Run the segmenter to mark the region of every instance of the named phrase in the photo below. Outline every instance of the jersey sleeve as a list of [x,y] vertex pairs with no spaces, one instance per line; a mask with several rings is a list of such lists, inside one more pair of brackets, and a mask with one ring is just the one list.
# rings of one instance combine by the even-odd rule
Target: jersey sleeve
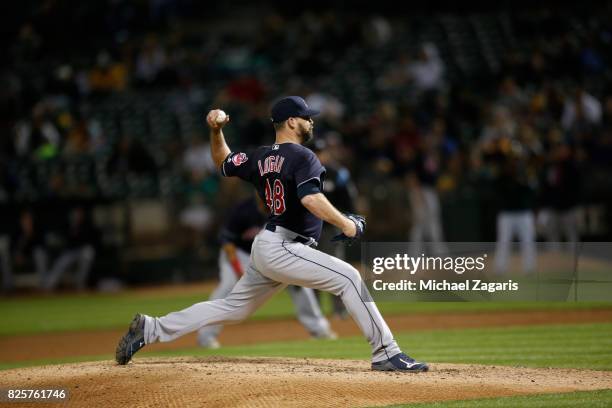
[[294,177],[297,188],[308,182],[316,182],[321,189],[323,180],[326,171],[315,154],[307,149],[300,159],[301,159],[297,165],[294,173]]
[[223,162],[221,166],[221,172],[223,176],[227,177],[231,177],[236,176],[244,180],[248,181],[251,179],[252,167],[252,161],[249,161],[249,156],[247,153],[239,152],[231,152]]

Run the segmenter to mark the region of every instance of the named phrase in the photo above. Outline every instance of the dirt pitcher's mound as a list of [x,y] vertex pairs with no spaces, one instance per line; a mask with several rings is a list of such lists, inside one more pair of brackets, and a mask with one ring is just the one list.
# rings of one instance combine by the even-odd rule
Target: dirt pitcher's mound
[[28,368],[3,371],[0,386],[15,388],[50,388],[65,387],[70,390],[69,406],[97,407],[102,406],[138,407],[144,406],[191,407],[240,407],[244,406],[297,407],[346,407],[379,406],[401,403],[450,400],[612,388],[612,372],[562,369],[542,369],[450,364],[433,364],[431,372],[415,374],[372,372],[367,361],[342,360],[267,358],[140,358],[126,366],[118,366],[113,362],[97,362]]

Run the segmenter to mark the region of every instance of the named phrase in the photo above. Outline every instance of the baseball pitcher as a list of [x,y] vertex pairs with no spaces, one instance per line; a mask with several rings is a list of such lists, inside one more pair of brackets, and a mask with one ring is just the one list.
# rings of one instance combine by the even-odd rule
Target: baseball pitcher
[[119,364],[127,364],[134,354],[145,345],[159,341],[167,342],[208,325],[235,323],[245,319],[274,294],[287,285],[295,285],[313,288],[339,295],[371,346],[373,370],[411,372],[428,371],[428,364],[417,361],[402,353],[391,332],[368,293],[358,271],[346,262],[315,249],[324,220],[343,231],[333,239],[337,241],[350,242],[362,236],[366,226],[365,219],[358,215],[340,213],[322,194],[325,170],[314,153],[302,145],[313,138],[313,117],[320,112],[309,108],[301,97],[291,96],[278,100],[271,109],[271,117],[276,135],[275,144],[260,147],[252,153],[232,152],[226,143],[222,129],[229,121],[224,112],[214,109],[207,114],[207,122],[210,129],[211,153],[223,176],[240,178],[253,184],[270,213],[265,229],[254,238],[248,268],[227,297],[195,304],[183,310],[158,318],[137,313],[117,347],[116,359]]

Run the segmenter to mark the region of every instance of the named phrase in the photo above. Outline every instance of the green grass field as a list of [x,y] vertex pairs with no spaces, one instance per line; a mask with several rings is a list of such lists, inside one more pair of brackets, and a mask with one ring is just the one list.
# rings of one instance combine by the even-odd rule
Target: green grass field
[[[612,322],[592,324],[528,326],[520,327],[450,330],[437,330],[395,333],[395,337],[406,351],[428,361],[452,363],[467,363],[535,367],[556,367],[612,370]],[[360,335],[342,338],[336,341],[309,340],[285,342],[274,342],[243,346],[224,347],[219,350],[208,350],[197,347],[156,353],[149,353],[144,350],[140,355],[179,356],[207,356],[214,355],[237,356],[273,356],[327,358],[362,359],[369,355],[369,347]],[[91,360],[112,359],[111,353],[105,355],[74,359],[34,361],[23,363],[0,364],[3,369],[21,366]]]
[[[140,293],[136,296],[131,293],[111,294],[68,295],[53,297],[17,298],[0,299],[0,315],[4,317],[0,323],[0,336],[58,331],[111,329],[124,327],[136,311],[154,315],[163,315],[169,312],[179,310],[206,299],[209,294],[195,295],[177,295],[163,296]],[[487,312],[513,310],[567,310],[597,308],[612,308],[612,302],[504,302],[425,302],[413,303],[387,302],[377,304],[384,315],[391,314],[451,312]],[[273,298],[254,314],[252,319],[294,318],[293,305],[289,297],[284,291]]]
[[[537,367],[567,367],[603,370],[612,370],[612,322],[591,324],[551,325],[452,330],[437,330],[395,333],[396,339],[409,354],[432,363],[467,363]],[[124,327],[136,310],[159,315],[188,306],[207,297],[190,295],[157,296],[144,294],[136,296],[127,293],[114,295],[99,294],[75,296],[0,299],[0,312],[4,317],[0,325],[0,336],[70,330],[93,330]],[[267,356],[366,359],[369,354],[369,346],[360,336],[322,342],[314,340],[266,343],[246,346],[225,347],[215,351],[194,348],[154,353],[143,352],[138,356],[203,356],[214,355],[237,356]],[[445,403],[404,405],[411,407],[527,407],[612,406],[612,390],[490,399],[474,401],[458,401]],[[612,308],[611,303],[383,303],[379,304],[382,314],[456,312],[491,312],[509,310],[564,310],[594,308]],[[268,319],[293,317],[293,308],[287,294],[279,294],[255,314],[254,319]],[[58,360],[31,361],[19,363],[0,364],[0,369],[81,361],[108,360],[114,357],[110,354]]]

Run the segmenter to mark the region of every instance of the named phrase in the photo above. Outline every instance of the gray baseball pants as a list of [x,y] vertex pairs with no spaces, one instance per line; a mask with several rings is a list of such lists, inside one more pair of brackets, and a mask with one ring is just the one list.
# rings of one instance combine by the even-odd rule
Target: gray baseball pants
[[[329,334],[330,330],[330,324],[322,313],[313,290],[309,288],[302,288],[290,285],[287,289],[295,307],[298,319],[301,323],[312,336],[319,337],[323,337]],[[228,296],[238,281],[238,277],[229,261],[225,251],[221,250],[219,258],[220,282],[211,295],[210,300],[222,299]],[[208,325],[201,328],[198,333],[198,342],[203,345],[208,343],[212,340],[217,338],[223,327],[222,325]],[[236,248],[236,255],[241,265],[246,269],[250,262],[250,256],[246,251]]]
[[289,284],[313,288],[333,293],[341,297],[347,309],[371,345],[373,362],[383,361],[401,352],[390,330],[364,286],[359,272],[348,263],[303,244],[293,241],[297,234],[283,228],[277,227],[275,232],[264,230],[255,238],[248,268],[227,297],[195,304],[183,310],[158,318],[146,316],[145,327],[145,343],[150,344],[158,341],[167,342],[208,325],[236,323],[245,319],[274,294]]

